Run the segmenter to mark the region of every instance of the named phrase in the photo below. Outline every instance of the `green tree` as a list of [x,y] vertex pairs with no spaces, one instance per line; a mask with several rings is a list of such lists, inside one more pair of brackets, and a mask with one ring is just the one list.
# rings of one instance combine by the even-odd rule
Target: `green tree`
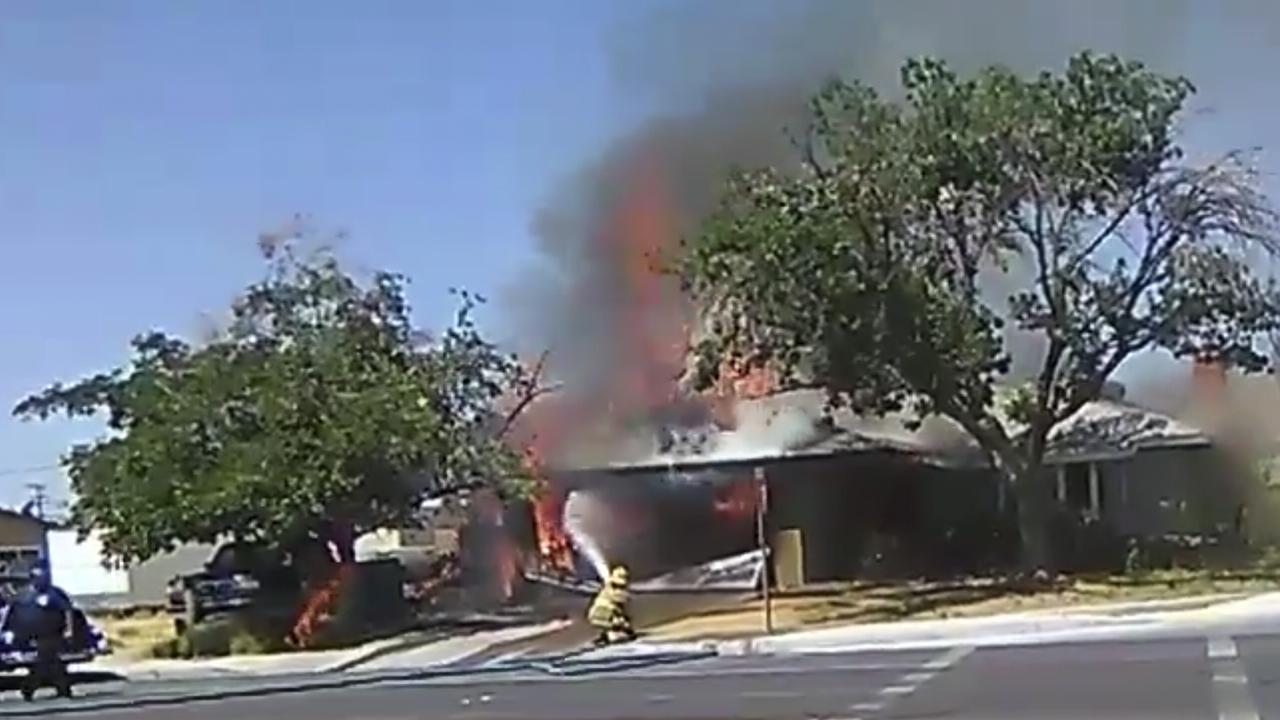
[[519,458],[504,445],[501,435],[510,422],[499,413],[503,402],[533,386],[518,364],[481,336],[470,317],[477,298],[462,292],[456,323],[437,338],[427,338],[412,325],[401,276],[382,272],[362,285],[325,253],[299,260],[291,243],[263,245],[269,269],[265,280],[251,286],[233,303],[230,328],[199,347],[157,331],[134,339],[132,362],[68,386],[56,384],[16,405],[15,416],[44,419],[54,414],[104,417],[109,431],[97,441],[71,448],[64,460],[74,490],[73,519],[80,528],[101,530],[106,551],[117,561],[138,561],[188,541],[212,542],[224,536],[290,547],[310,541],[335,540],[349,552],[352,534],[389,524],[410,523],[426,496],[497,483],[503,492],[518,491],[520,476]]
[[[812,100],[812,123],[797,144],[797,168],[747,171],[731,179],[722,208],[687,243],[678,267],[705,317],[693,364],[699,384],[709,384],[725,361],[774,367],[788,387],[816,386],[858,411],[876,413],[905,409],[915,418],[941,413],[969,431],[1016,492],[1025,561],[1029,568],[1049,565],[1045,528],[1050,489],[1039,473],[1050,428],[1099,394],[1107,378],[1130,356],[1157,347],[1185,357],[1203,352],[1250,371],[1266,365],[1258,343],[1280,325],[1280,308],[1273,285],[1251,272],[1249,259],[1275,254],[1275,214],[1256,188],[1256,175],[1238,152],[1208,163],[1189,163],[1176,137],[1176,121],[1194,87],[1185,79],[1159,76],[1136,63],[1084,53],[1071,59],[1065,71],[1026,78],[994,67],[965,80],[932,59],[909,61],[902,70],[903,97],[893,102],[858,82],[833,81]],[[1034,380],[1008,395],[997,392],[1011,365],[1004,330],[1010,325],[1043,339],[1044,355]],[[992,300],[985,284],[993,273],[1008,273],[1013,263],[1032,268],[1011,297]]]

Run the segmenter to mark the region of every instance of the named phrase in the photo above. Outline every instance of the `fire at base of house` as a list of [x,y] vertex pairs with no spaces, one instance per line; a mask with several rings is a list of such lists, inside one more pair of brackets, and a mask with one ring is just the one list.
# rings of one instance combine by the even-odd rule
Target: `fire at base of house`
[[[899,418],[872,420],[839,413],[822,423],[824,399],[820,393],[800,391],[740,402],[746,411],[777,417],[815,419],[808,433],[785,429],[786,442],[749,446],[725,431],[692,453],[656,455],[649,461],[549,470],[544,506],[560,508],[571,493],[590,493],[595,514],[588,531],[608,562],[628,564],[634,577],[650,579],[757,548],[754,469],[763,468],[770,494],[764,534],[776,548],[773,578],[791,583],[1002,572],[1017,565],[1017,540],[1015,499],[988,466],[980,449],[957,426],[933,417],[914,433],[904,430]],[[1258,530],[1248,525],[1246,508],[1258,501],[1257,484],[1238,455],[1214,432],[1128,402],[1113,387],[1111,395],[1090,403],[1050,433],[1045,479],[1058,503],[1051,534],[1058,565],[1065,570],[1121,570],[1135,562],[1152,565],[1229,562],[1246,549]],[[594,580],[596,573],[579,547],[571,566],[538,551],[538,543],[525,541],[538,572],[578,582]],[[527,507],[531,525],[564,520]],[[562,526],[538,530],[571,546]]]

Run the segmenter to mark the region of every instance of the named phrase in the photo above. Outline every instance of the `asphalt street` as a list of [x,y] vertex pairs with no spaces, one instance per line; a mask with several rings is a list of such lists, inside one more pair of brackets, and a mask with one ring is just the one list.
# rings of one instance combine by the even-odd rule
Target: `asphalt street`
[[[353,676],[346,688],[306,689],[315,678],[278,679],[268,686],[230,679],[219,685],[104,684],[87,687],[83,696],[71,701],[41,700],[29,705],[6,698],[0,705],[0,715],[52,715],[69,718],[204,720],[208,719],[405,720],[412,718],[534,720],[677,718],[955,718],[993,720],[1008,718],[1206,718],[1217,719],[1280,718],[1280,634],[1197,638],[926,651],[702,659],[668,663],[621,672],[555,677],[532,670],[425,678]],[[194,692],[209,694],[224,690],[260,695],[184,702]]]

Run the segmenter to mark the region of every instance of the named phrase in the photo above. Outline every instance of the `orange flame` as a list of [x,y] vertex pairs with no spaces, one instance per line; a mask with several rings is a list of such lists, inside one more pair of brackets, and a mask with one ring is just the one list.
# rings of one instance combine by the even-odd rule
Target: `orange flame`
[[338,567],[333,577],[307,597],[302,610],[290,633],[295,645],[299,647],[308,647],[319,627],[332,615],[341,592],[354,572],[354,565],[344,563]]
[[520,563],[519,554],[514,542],[509,536],[504,536],[503,540],[497,545],[500,587],[503,602],[514,599],[517,578],[520,578]]
[[619,258],[626,297],[626,315],[619,328],[622,333],[613,400],[628,414],[647,411],[675,399],[688,345],[685,330],[687,324],[688,306],[681,297],[674,279],[662,273],[659,264],[678,236],[677,223],[660,169],[648,158],[636,164],[636,171],[614,218],[613,241],[620,245]]
[[749,478],[731,483],[724,488],[718,493],[713,505],[715,511],[720,514],[735,518],[740,518],[755,515],[758,498],[757,487],[753,479]]
[[[679,384],[691,343],[693,308],[680,292],[678,282],[659,268],[664,253],[677,247],[679,219],[668,192],[664,169],[655,157],[639,157],[606,231],[597,240],[610,246],[604,255],[614,261],[624,310],[613,339],[610,386],[589,401],[597,404],[587,407],[557,396],[542,398],[520,422],[527,435],[519,444],[523,449],[525,466],[540,485],[533,504],[538,560],[542,570],[570,574],[574,573],[574,554],[562,520],[565,492],[547,472],[547,459],[558,452],[567,433],[585,429],[598,422],[625,419],[650,412],[678,399]],[[718,384],[702,396],[720,427],[731,428],[735,423],[733,410],[736,399],[766,396],[778,387],[777,377],[770,370],[738,362],[724,362],[720,369]],[[749,483],[744,490],[734,485],[727,495],[716,502],[716,511],[730,516],[754,512],[755,496]]]
[[764,397],[774,392],[778,386],[778,377],[771,367],[745,363],[745,362],[726,359],[721,364],[719,375],[719,382],[716,389],[718,393],[742,399],[748,399]]
[[564,498],[548,477],[538,448],[532,445],[526,448],[524,458],[526,467],[540,485],[533,504],[536,539],[541,569],[554,572],[572,574],[574,567],[572,546],[563,526],[563,508]]

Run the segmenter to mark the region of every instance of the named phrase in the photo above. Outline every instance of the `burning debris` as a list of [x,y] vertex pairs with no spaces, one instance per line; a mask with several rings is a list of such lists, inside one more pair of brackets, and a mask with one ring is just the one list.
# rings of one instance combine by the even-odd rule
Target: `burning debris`
[[564,528],[564,514],[565,492],[553,483],[535,445],[530,445],[525,451],[525,466],[540,484],[532,505],[539,570],[558,574],[574,574],[573,548],[569,537]]
[[318,631],[335,613],[340,596],[347,586],[354,571],[354,564],[344,563],[338,566],[331,578],[309,593],[289,635],[291,644],[299,648],[309,648]]

